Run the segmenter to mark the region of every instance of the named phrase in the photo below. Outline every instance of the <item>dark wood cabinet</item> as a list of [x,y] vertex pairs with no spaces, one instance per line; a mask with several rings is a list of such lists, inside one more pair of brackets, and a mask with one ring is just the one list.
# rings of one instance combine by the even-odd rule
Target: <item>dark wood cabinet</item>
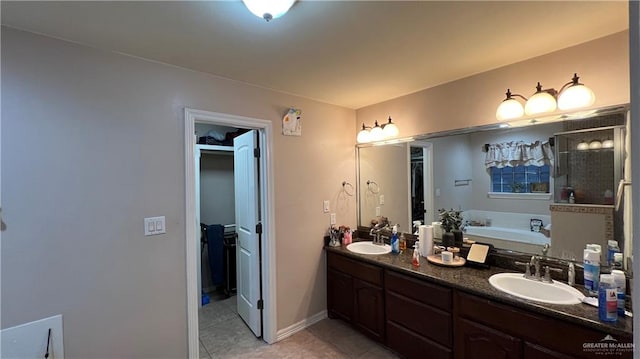
[[338,317],[349,322],[353,317],[354,300],[353,291],[353,278],[348,275],[330,268],[327,270],[327,288],[328,316],[332,318]]
[[327,295],[328,317],[333,318],[340,318],[349,322],[366,335],[379,342],[384,342],[385,337],[384,326],[384,301],[382,268],[360,262],[329,252],[327,252]]
[[[470,326],[480,326],[497,333],[520,340],[518,358],[534,359],[557,358],[601,358],[602,354],[585,350],[585,343],[600,343],[607,334],[602,332],[578,325],[492,301],[488,299],[458,291],[453,299],[457,308],[457,327],[455,335],[455,344],[456,358],[470,358],[478,356],[467,356],[470,344],[464,331],[471,330]],[[480,357],[493,357],[494,351],[490,347],[485,354],[478,346],[472,345],[472,350]],[[632,337],[615,337],[620,343],[632,343]],[[632,352],[619,352],[621,358],[632,358]]]
[[436,285],[392,271],[385,271],[385,300],[387,345],[395,351],[408,358],[434,358],[451,359],[453,339],[451,306],[452,308],[451,289]]
[[[607,333],[589,327],[523,308],[503,303],[478,295],[468,293],[461,289],[455,289],[391,268],[376,265],[327,250],[327,304],[329,317],[343,319],[364,334],[384,344],[404,358],[454,359],[490,359],[509,358],[538,359],[603,358],[602,352],[589,351],[585,344],[598,344],[608,339]],[[632,342],[631,334],[619,336],[613,338],[623,345]],[[615,357],[632,358],[634,353],[623,348]]]
[[464,319],[459,319],[457,323],[457,327],[455,335],[457,344],[456,349],[456,358],[461,359],[484,359],[488,358],[497,359],[517,359],[522,357],[521,348],[521,340],[517,338],[480,324]]
[[369,336],[381,342],[384,342],[384,304],[383,291],[381,287],[369,283],[356,278],[354,281],[355,307],[354,309],[353,324]]

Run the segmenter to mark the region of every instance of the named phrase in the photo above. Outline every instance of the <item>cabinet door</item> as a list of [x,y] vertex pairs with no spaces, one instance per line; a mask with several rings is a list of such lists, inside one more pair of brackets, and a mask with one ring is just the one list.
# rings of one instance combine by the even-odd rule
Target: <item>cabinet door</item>
[[525,342],[524,351],[524,359],[571,359],[574,357],[567,355],[563,354],[541,346],[530,343]]
[[456,349],[455,347],[456,358],[473,359],[513,359],[522,357],[522,343],[519,339],[485,326],[465,319],[459,319],[456,334]]
[[354,284],[355,302],[353,322],[359,328],[366,334],[378,341],[384,341],[384,313],[383,292],[382,288],[361,280],[354,278]]
[[353,278],[350,276],[341,272],[329,268],[327,272],[327,299],[328,313],[329,317],[339,317],[347,321],[351,320],[353,316],[354,301],[353,292]]

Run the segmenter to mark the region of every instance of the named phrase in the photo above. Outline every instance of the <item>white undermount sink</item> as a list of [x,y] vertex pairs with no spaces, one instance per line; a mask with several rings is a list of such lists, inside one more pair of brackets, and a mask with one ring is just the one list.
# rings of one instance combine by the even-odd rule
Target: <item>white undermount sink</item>
[[391,246],[386,244],[383,245],[375,244],[371,241],[362,241],[360,242],[355,242],[350,244],[346,247],[349,251],[360,254],[377,255],[391,253]]
[[566,284],[556,281],[552,283],[547,283],[531,279],[524,278],[523,273],[500,273],[492,275],[489,279],[489,282],[494,288],[517,297],[534,301],[552,304],[560,304],[564,305],[579,304],[585,296],[578,290]]

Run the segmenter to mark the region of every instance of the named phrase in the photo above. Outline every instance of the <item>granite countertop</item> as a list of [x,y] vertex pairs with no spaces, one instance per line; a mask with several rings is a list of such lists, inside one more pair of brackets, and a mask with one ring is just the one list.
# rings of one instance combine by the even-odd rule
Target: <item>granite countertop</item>
[[[457,289],[464,292],[481,296],[501,303],[535,312],[582,325],[611,334],[621,336],[631,336],[633,331],[632,327],[633,321],[631,317],[619,318],[616,323],[607,323],[599,321],[597,308],[583,303],[574,305],[558,305],[534,302],[526,300],[507,294],[492,287],[488,280],[490,276],[497,273],[514,271],[496,267],[485,269],[479,269],[468,267],[443,267],[428,262],[426,258],[422,257],[418,268],[412,266],[412,249],[397,255],[390,254],[378,255],[366,255],[354,253],[348,250],[344,246],[336,247],[325,246],[325,250],[337,253],[382,267],[396,270],[415,277],[427,279],[432,282]],[[579,290],[584,290],[579,286],[574,286]]]

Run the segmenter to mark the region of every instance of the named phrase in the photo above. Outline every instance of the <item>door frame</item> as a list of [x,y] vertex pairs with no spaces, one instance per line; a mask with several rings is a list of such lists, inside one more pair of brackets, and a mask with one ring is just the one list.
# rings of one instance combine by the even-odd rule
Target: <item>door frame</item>
[[199,350],[198,310],[202,295],[198,291],[197,257],[200,252],[200,240],[196,230],[200,226],[196,222],[195,207],[196,203],[195,192],[195,122],[204,123],[258,130],[260,151],[260,199],[261,223],[263,224],[261,273],[263,306],[263,340],[270,344],[275,342],[277,334],[276,321],[276,257],[274,240],[275,236],[275,211],[274,188],[273,151],[273,128],[272,121],[188,108],[184,108],[185,125],[184,129],[185,147],[185,195],[186,199],[185,216],[185,235],[187,286],[187,293],[188,354],[189,358],[198,358]]

